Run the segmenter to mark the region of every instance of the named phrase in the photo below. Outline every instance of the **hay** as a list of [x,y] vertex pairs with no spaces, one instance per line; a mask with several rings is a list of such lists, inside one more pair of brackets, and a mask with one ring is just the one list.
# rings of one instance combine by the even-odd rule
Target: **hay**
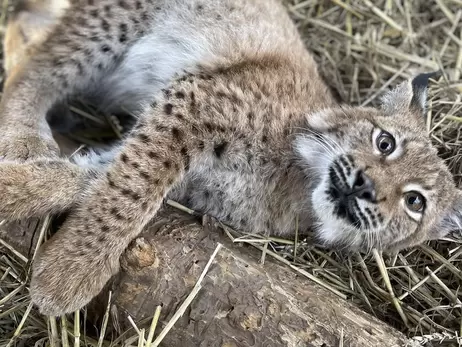
[[[441,69],[445,74],[438,82],[431,85],[427,127],[431,137],[450,167],[459,186],[462,182],[462,104],[461,100],[462,82],[462,0],[419,0],[409,1],[387,0],[285,0],[288,9],[300,30],[309,49],[314,52],[323,75],[343,100],[358,105],[376,105],[381,92],[402,80],[420,72]],[[307,240],[288,241],[272,239],[254,242],[242,234],[238,240],[258,246],[263,251],[262,262],[266,255],[275,256],[320,283],[364,308],[421,343],[451,341],[456,345],[462,344],[456,337],[462,335],[462,296],[460,289],[462,282],[461,260],[462,250],[461,237],[429,243],[385,259],[377,252],[366,258],[359,254],[349,257],[318,247]],[[72,345],[76,340],[87,346],[96,346],[104,337],[88,336],[82,324],[85,317],[70,317],[66,320],[45,320],[30,305],[27,288],[27,263],[8,245],[0,244],[0,346],[11,345],[20,340],[24,345],[44,345],[59,346],[59,335]],[[97,115],[80,105],[73,110],[94,123],[107,118]],[[134,345],[143,345],[145,330],[140,331],[141,338],[134,329],[122,335]],[[85,133],[73,137],[90,145],[100,142]],[[0,21],[4,24],[5,11],[0,14]]]

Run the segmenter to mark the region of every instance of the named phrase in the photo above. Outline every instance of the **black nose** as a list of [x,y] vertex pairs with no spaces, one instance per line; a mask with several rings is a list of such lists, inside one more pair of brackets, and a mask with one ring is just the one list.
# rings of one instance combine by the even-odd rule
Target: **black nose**
[[376,196],[375,185],[372,179],[366,174],[361,170],[356,173],[355,180],[351,189],[350,194],[356,197],[372,202],[376,200]]

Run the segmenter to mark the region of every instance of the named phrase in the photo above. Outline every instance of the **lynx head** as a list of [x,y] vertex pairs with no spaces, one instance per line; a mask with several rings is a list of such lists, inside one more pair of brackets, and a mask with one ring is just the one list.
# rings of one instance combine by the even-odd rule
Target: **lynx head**
[[426,130],[424,118],[428,79],[432,74],[424,74],[404,82],[383,96],[381,108],[357,107],[343,107],[327,109],[307,116],[308,133],[299,136],[295,143],[296,150],[314,181],[311,202],[319,224],[317,229],[319,238],[329,245],[345,247],[351,250],[368,250],[376,248],[388,251],[395,251],[418,244],[426,240],[441,238],[449,232],[462,228],[462,191],[457,188],[448,169],[432,145]]

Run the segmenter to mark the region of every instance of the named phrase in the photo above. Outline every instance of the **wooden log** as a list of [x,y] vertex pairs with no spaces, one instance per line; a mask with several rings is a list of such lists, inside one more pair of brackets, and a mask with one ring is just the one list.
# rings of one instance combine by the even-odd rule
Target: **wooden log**
[[[218,243],[223,244],[202,283],[202,288],[184,313],[164,339],[161,345],[171,347],[216,346],[224,347],[257,346],[325,347],[340,346],[340,340],[343,335],[343,346],[382,346],[406,346],[404,335],[334,294],[293,271],[286,265],[267,258],[264,265],[259,264],[261,253],[248,246],[234,245],[225,234],[212,225],[201,226],[197,219],[168,208],[160,213],[142,235],[131,243],[121,260],[122,271],[111,284],[113,292],[112,318],[116,320],[122,331],[130,325],[127,320],[128,314],[136,321],[144,321],[147,328],[158,304],[163,306],[157,333],[162,329],[191,291]],[[24,252],[31,243],[26,233],[10,225],[8,235],[1,235]],[[94,318],[102,315],[107,295],[103,294],[89,306]],[[13,234],[21,235],[22,240],[19,245]]]

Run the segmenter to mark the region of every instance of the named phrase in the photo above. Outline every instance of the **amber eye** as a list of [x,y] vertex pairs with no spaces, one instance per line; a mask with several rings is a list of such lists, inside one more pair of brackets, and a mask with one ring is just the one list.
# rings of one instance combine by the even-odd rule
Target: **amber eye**
[[419,193],[414,191],[410,191],[410,192],[405,193],[404,197],[406,205],[409,209],[410,210],[414,212],[422,212],[425,206],[425,198]]
[[386,155],[388,155],[392,153],[395,149],[395,140],[393,136],[389,133],[384,131],[382,131],[379,135],[376,140],[376,145],[380,152]]

